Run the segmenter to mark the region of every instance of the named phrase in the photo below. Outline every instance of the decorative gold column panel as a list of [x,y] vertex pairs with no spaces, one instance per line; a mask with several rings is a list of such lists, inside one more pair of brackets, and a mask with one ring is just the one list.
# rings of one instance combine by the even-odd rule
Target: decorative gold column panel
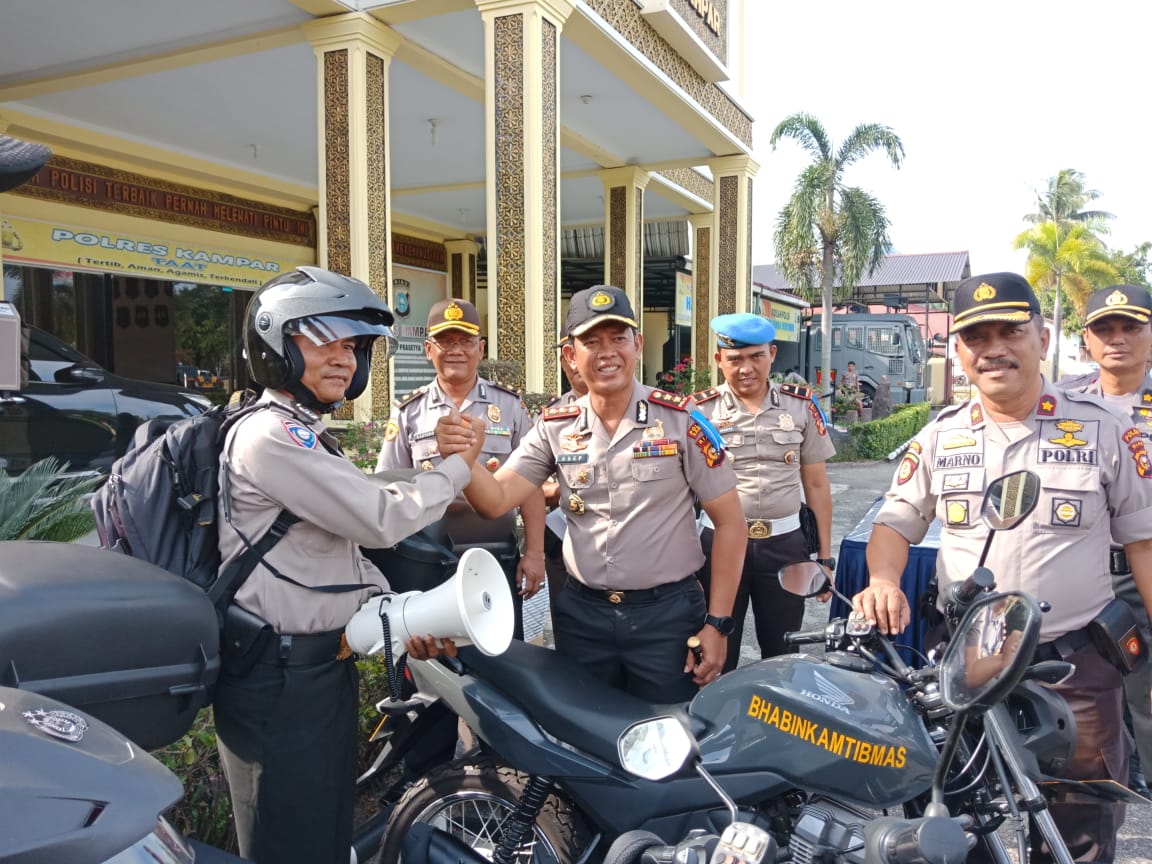
[[714,214],[716,230],[712,239],[712,255],[715,261],[714,269],[715,289],[710,313],[714,315],[749,311],[751,304],[752,249],[751,245],[752,180],[759,167],[749,156],[740,155],[711,160],[710,165],[715,179]]
[[[692,265],[693,285],[692,346],[693,356],[697,366],[708,364],[713,366],[714,343],[710,328],[713,304],[713,283],[712,264],[714,260],[712,253],[713,214],[692,214],[689,218],[692,236],[693,261]],[[713,369],[713,381],[715,381],[715,369]]]
[[605,190],[604,275],[605,283],[624,289],[636,310],[643,308],[644,214],[644,192],[650,177],[648,172],[632,166],[601,171],[600,176]]
[[560,384],[557,351],[559,292],[559,154],[558,59],[560,30],[573,8],[569,0],[475,0],[484,22],[486,57],[487,222],[489,349],[493,357],[521,362],[525,375],[516,385],[529,392],[556,392]]
[[[317,57],[321,86],[319,90],[319,150],[320,202],[318,258],[321,266],[365,281],[385,299],[390,299],[391,272],[390,179],[388,143],[388,71],[391,58],[402,41],[398,34],[363,13],[352,13],[312,21],[303,26]],[[388,366],[383,354],[375,353],[367,397],[356,401],[351,412],[344,408],[336,417],[361,421],[389,416],[391,405]]]
[[475,304],[476,296],[477,262],[479,247],[473,240],[446,240],[444,244],[449,261],[450,295],[454,298],[466,300]]

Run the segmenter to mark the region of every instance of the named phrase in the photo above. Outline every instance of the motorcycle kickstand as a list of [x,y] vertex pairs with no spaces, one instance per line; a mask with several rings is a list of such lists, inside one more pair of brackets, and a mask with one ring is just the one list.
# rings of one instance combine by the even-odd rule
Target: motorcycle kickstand
[[535,823],[552,788],[552,781],[532,775],[514,812],[504,824],[500,843],[493,856],[493,864],[514,864],[516,851],[529,836]]

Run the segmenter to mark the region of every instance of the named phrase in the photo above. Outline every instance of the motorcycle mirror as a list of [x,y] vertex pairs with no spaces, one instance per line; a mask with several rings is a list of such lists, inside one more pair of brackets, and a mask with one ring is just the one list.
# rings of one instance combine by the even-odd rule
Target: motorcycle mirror
[[678,773],[698,750],[696,741],[675,717],[665,716],[648,719],[632,725],[621,734],[618,740],[618,752],[621,766],[630,773],[644,779],[658,781]]
[[1014,529],[1034,510],[1039,500],[1040,482],[1038,475],[1030,471],[1024,470],[1005,475],[992,482],[985,493],[982,505],[982,518],[989,527],[997,531]]
[[1016,686],[1031,663],[1039,637],[1041,613],[1035,599],[1021,592],[1008,592],[982,597],[973,604],[953,634],[939,666],[940,691],[945,704],[957,712],[990,708]]
[[819,595],[828,591],[831,586],[824,568],[815,561],[804,560],[784,566],[778,573],[778,579],[782,588],[792,594],[807,598]]

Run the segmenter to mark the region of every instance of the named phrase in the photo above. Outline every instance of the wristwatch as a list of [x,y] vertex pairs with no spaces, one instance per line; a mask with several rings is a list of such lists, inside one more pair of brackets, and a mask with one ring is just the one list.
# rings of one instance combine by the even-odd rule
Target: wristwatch
[[828,558],[819,558],[815,559],[816,563],[820,564],[829,570],[835,572],[837,562],[835,557],[830,557]]
[[730,616],[718,616],[707,614],[705,617],[705,623],[713,627],[724,636],[728,636],[732,634],[735,628],[735,620]]

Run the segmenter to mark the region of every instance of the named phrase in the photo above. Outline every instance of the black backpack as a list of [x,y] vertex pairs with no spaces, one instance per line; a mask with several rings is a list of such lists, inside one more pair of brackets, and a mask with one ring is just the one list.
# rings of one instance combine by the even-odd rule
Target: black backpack
[[236,592],[261,560],[299,518],[283,509],[266,535],[254,543],[221,575],[217,520],[221,513],[219,478],[220,460],[227,430],[246,415],[269,407],[250,398],[214,408],[190,418],[156,418],[139,426],[124,455],[113,464],[109,478],[96,492],[91,501],[101,545],[149,562],[192,581],[208,593],[221,619]]

